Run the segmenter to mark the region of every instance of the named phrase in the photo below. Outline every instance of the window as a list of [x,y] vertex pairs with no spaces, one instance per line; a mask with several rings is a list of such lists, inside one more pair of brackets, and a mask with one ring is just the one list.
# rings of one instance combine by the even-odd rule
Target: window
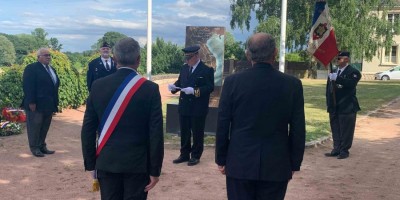
[[392,22],[393,23],[397,20],[399,20],[400,14],[388,14],[388,21]]
[[391,49],[387,49],[385,52],[385,57],[384,61],[387,63],[397,63],[397,46],[392,46],[392,48]]

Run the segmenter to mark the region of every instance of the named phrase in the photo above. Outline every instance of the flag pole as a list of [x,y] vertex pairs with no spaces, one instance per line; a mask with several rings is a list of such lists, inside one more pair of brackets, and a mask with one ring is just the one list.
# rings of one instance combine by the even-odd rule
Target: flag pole
[[[330,91],[332,95],[333,107],[336,107],[336,96],[335,92],[336,93],[335,85],[335,83],[336,85],[335,80],[330,80]],[[329,78],[329,73],[331,73],[333,72],[333,66],[331,61],[330,63],[329,72],[328,71],[328,76]]]
[[281,11],[281,27],[280,42],[279,67],[279,71],[283,72],[284,74],[285,68],[285,61],[286,37],[286,32],[287,6],[287,0],[282,0]]
[[146,73],[148,81],[149,80],[151,80],[152,62],[152,0],[148,0],[148,5],[147,24],[147,60],[146,58],[147,64],[147,73]]

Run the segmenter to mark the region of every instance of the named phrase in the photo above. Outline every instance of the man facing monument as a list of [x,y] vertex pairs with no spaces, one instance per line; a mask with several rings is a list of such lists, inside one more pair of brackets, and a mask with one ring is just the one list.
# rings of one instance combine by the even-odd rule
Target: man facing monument
[[[173,160],[173,164],[188,162],[188,166],[192,166],[199,163],[204,147],[204,133],[205,121],[208,109],[210,94],[214,89],[214,70],[203,63],[200,59],[199,52],[201,46],[190,46],[183,49],[186,63],[182,67],[178,79],[174,84],[169,84],[168,89],[174,94],[180,91],[179,104],[178,108],[179,114],[181,141],[180,155],[177,159]],[[193,145],[191,145],[191,137],[193,133]]]
[[295,171],[299,171],[303,158],[305,143],[305,120],[303,90],[301,81],[296,78],[280,72],[273,68],[277,52],[275,41],[271,35],[264,33],[256,33],[248,41],[246,56],[252,62],[252,67],[242,72],[229,76],[225,79],[219,105],[218,121],[216,137],[216,163],[221,173],[226,175],[227,193],[229,200],[258,200],[265,199],[272,200],[284,199],[288,183]]
[[140,47],[137,41],[131,38],[123,38],[116,44],[114,53],[118,68],[117,72],[94,82],[88,98],[81,134],[82,150],[85,170],[91,171],[96,169],[102,199],[146,199],[148,191],[157,184],[161,171],[164,152],[163,145],[163,124],[160,93],[158,85],[140,76],[136,71],[140,63]]

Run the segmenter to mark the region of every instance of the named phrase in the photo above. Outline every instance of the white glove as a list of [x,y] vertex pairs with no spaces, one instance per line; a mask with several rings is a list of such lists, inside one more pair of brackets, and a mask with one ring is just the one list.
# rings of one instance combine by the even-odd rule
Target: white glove
[[182,87],[181,92],[183,92],[188,95],[190,94],[194,94],[194,89],[191,87],[185,87],[187,88],[183,88]]
[[168,90],[171,91],[176,91],[177,87],[173,84],[168,84]]
[[330,73],[329,75],[329,79],[333,81],[335,81],[337,78],[337,73]]

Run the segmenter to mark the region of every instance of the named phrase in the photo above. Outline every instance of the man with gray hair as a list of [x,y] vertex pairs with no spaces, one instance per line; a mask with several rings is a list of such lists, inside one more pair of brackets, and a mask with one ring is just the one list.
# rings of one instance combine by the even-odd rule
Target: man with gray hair
[[147,194],[158,182],[161,171],[164,150],[163,143],[163,125],[161,99],[158,85],[140,76],[136,71],[140,63],[140,47],[137,41],[131,38],[123,38],[114,47],[114,57],[117,63],[117,72],[94,81],[87,102],[81,134],[83,156],[85,170],[91,171],[96,170],[96,175],[99,182],[102,199],[147,199]]
[[59,101],[58,94],[58,90],[60,85],[60,81],[54,68],[50,65],[51,59],[50,49],[46,48],[40,48],[37,52],[37,62],[27,65],[23,74],[23,86],[24,98],[21,106],[25,109],[27,116],[27,132],[30,150],[35,157],[43,157],[47,154],[54,154],[56,151],[49,150],[45,141],[52,119],[53,113],[58,111],[58,105]]
[[216,138],[216,163],[220,172],[226,176],[228,200],[259,200],[264,199],[273,200],[284,199],[288,183],[295,171],[299,171],[303,158],[305,143],[305,123],[303,89],[301,81],[296,78],[280,72],[273,68],[277,52],[275,41],[271,35],[264,33],[256,33],[248,41],[248,47],[245,54],[252,64],[252,68],[225,78],[220,100]]

